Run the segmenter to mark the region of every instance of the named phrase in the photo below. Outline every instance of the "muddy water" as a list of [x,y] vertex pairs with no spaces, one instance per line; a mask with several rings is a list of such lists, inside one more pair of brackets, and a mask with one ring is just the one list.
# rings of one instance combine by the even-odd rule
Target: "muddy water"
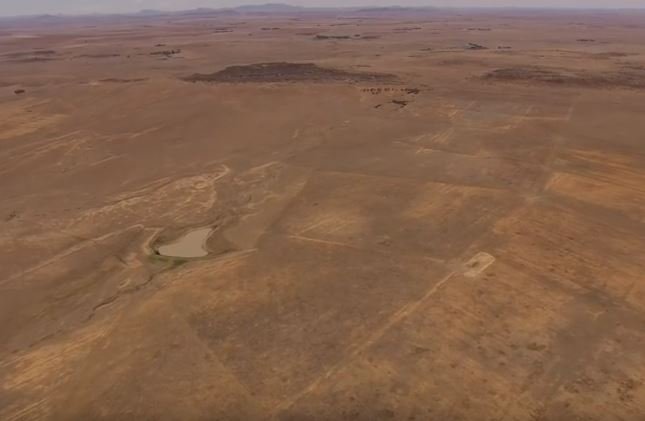
[[212,228],[207,227],[194,230],[189,232],[172,243],[158,247],[159,254],[170,257],[191,258],[203,257],[209,254],[205,247],[206,241],[212,232]]

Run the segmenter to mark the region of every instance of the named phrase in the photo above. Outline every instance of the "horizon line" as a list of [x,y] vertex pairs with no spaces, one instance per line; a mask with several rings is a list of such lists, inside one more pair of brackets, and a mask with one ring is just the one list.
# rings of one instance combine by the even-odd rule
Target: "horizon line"
[[[356,11],[372,9],[425,9],[448,10],[533,10],[580,11],[645,11],[645,5],[629,7],[601,6],[590,7],[517,5],[509,6],[435,6],[431,5],[419,6],[404,6],[398,5],[380,6],[376,5],[356,6],[300,6],[287,3],[259,3],[227,7],[201,7],[185,9],[141,9],[132,11],[100,12],[39,13],[30,13],[10,15],[0,15],[0,19],[23,18],[55,17],[60,18],[115,16],[130,16],[143,15],[147,13],[170,14],[178,14],[195,11],[233,11],[240,9],[268,6],[284,6],[303,10],[320,11],[327,10],[331,11],[336,10]],[[285,11],[277,11],[274,13],[285,13]]]

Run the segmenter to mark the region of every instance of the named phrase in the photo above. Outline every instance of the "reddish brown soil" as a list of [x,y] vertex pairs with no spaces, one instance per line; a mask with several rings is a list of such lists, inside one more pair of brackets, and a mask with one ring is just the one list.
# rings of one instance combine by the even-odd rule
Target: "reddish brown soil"
[[[45,18],[1,22],[0,46],[0,420],[195,420],[642,421],[645,410],[645,96],[640,76],[645,64],[645,13],[637,12],[415,10],[402,8],[371,8],[360,11],[284,11],[279,14],[199,11],[158,16]],[[213,231],[205,245],[209,255],[195,259],[164,257],[155,251],[200,228]],[[181,79],[195,74],[205,82],[191,83]],[[313,39],[316,34],[350,39]]]

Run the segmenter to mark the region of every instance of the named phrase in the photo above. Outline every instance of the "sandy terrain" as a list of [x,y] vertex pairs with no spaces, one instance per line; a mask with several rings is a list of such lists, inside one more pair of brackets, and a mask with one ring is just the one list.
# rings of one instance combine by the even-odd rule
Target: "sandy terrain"
[[[645,13],[458,11],[409,12],[331,12],[261,15],[227,13],[75,19],[45,18],[0,24],[0,420],[106,420],[645,420]],[[165,256],[180,247],[182,255],[208,255],[194,258]]]

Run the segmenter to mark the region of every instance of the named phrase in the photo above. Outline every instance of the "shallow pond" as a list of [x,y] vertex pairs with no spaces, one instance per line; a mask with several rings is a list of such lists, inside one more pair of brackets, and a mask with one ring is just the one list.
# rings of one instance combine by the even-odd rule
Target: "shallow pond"
[[161,255],[169,257],[190,258],[204,257],[208,255],[205,244],[213,229],[209,227],[194,230],[187,233],[172,243],[158,247],[157,251]]

